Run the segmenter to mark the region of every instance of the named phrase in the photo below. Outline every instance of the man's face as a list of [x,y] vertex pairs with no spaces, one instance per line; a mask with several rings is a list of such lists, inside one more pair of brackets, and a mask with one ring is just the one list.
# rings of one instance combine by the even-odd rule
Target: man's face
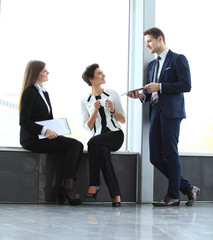
[[155,38],[151,35],[146,35],[145,38],[146,46],[149,50],[151,54],[157,53],[157,54],[161,52],[161,42],[162,38],[161,40],[162,37],[158,37],[157,39]]

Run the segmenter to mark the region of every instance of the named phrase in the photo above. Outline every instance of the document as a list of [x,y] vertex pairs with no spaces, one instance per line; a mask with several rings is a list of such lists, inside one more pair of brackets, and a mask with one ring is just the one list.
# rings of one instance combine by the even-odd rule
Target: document
[[144,87],[140,88],[139,88],[131,90],[122,94],[121,96],[127,95],[127,94],[137,90],[140,91],[140,90],[144,90]]
[[[60,118],[58,119],[54,119],[42,121],[38,121],[34,123],[36,123],[44,126],[45,127],[46,127],[56,132],[58,135],[71,134],[71,130],[70,129],[66,118]],[[39,135],[38,135],[39,139],[47,138],[45,137],[47,136]]]

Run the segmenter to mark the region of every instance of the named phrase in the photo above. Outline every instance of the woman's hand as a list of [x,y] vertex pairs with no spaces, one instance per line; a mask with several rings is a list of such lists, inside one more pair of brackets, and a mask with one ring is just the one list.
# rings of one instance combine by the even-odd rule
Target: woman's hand
[[97,112],[98,112],[99,109],[101,105],[101,103],[99,99],[94,103],[94,111]]
[[45,133],[45,136],[49,139],[54,139],[58,137],[58,134],[52,130],[51,129],[47,129]]
[[101,105],[101,103],[99,99],[94,103],[94,106],[93,111],[87,122],[87,124],[91,131],[93,129],[96,119],[97,114]]
[[115,110],[113,106],[113,103],[108,99],[107,99],[105,104],[107,108],[108,108],[110,112],[114,112]]
[[106,103],[106,106],[109,110],[110,112],[118,122],[123,123],[125,123],[125,119],[123,115],[121,113],[117,112],[113,105],[113,103],[108,99],[107,98],[105,105]]

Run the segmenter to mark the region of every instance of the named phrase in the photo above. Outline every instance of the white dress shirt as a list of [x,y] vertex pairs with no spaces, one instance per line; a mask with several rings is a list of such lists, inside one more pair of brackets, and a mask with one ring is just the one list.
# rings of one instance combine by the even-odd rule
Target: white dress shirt
[[[157,78],[157,82],[158,82],[162,68],[166,58],[167,54],[169,50],[168,48],[164,50],[159,56],[160,56],[159,65],[158,73]],[[155,92],[153,93],[152,94],[152,100],[151,102],[155,100],[157,97],[158,99],[158,94],[159,93]],[[161,87],[161,82],[160,85],[160,93],[162,92]]]

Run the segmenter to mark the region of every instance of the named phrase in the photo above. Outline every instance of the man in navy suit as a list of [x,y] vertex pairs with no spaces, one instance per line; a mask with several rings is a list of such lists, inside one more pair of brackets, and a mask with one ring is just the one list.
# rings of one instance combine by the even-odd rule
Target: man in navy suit
[[136,90],[128,94],[129,97],[138,98],[143,102],[149,101],[151,114],[150,117],[150,133],[149,137],[150,151],[150,161],[159,171],[167,177],[169,182],[166,196],[161,201],[153,202],[153,206],[178,206],[180,203],[179,191],[188,196],[187,206],[192,206],[196,199],[200,189],[190,184],[188,180],[181,176],[181,166],[178,151],[178,145],[180,128],[180,124],[183,118],[186,118],[184,99],[183,93],[191,91],[191,82],[190,71],[187,59],[184,55],[178,54],[173,52],[166,47],[164,33],[159,29],[154,27],[145,31],[144,34],[146,45],[150,52],[152,54],[156,53],[157,59],[152,61],[149,65],[148,70],[148,84],[144,86],[145,93],[141,94]]

